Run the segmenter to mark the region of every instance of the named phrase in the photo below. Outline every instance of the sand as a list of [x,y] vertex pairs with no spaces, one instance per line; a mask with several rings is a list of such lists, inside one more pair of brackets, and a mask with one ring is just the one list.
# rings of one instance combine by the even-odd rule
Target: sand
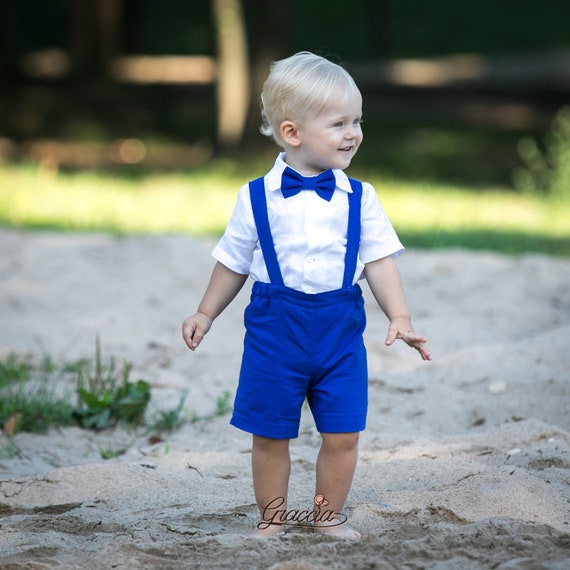
[[[144,429],[115,428],[98,433],[71,427],[39,435],[17,433],[12,441],[20,453],[10,458],[7,434],[0,435],[0,569],[128,569],[413,569],[426,568],[564,569],[570,565],[570,261],[538,255],[507,257],[490,252],[409,251],[398,260],[417,330],[427,335],[434,362],[426,363],[403,344],[385,348],[386,321],[364,286],[368,310],[367,342],[370,372],[370,402],[368,428],[362,435],[358,469],[344,513],[364,537],[359,543],[315,535],[307,528],[291,524],[285,534],[262,541],[246,537],[257,521],[250,476],[250,437],[228,425],[228,414],[188,423],[155,443]],[[217,400],[226,391],[235,392],[243,336],[242,313],[249,296],[249,284],[217,322],[199,350],[192,354],[182,343],[179,324],[196,307],[210,274],[212,241],[179,236],[116,237],[98,234],[29,233],[0,229],[0,354],[33,352],[64,361],[93,356],[96,336],[100,336],[103,355],[133,363],[132,379],[140,377],[152,384],[151,410],[174,408],[186,390],[185,414],[203,418],[215,413]],[[319,436],[305,410],[299,438],[291,443],[293,466],[289,506],[300,510],[311,508]],[[112,459],[101,459],[101,450],[125,450]]]

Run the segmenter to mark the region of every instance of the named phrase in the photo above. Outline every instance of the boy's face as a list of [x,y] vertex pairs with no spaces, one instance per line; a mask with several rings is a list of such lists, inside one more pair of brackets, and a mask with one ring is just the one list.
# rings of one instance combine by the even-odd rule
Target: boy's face
[[358,149],[363,139],[361,126],[362,112],[362,98],[359,93],[355,93],[346,104],[341,107],[333,104],[326,106],[323,110],[298,124],[298,134],[300,143],[295,152],[296,169],[305,175],[317,174],[322,171],[331,168],[343,169],[347,168]]

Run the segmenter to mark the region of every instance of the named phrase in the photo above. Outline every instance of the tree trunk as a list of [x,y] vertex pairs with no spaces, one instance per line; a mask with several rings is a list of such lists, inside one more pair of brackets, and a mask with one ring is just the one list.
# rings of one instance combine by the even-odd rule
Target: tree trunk
[[121,52],[121,18],[122,0],[99,0],[98,9],[98,37],[99,49],[98,54],[100,63],[106,70],[112,62]]
[[260,106],[260,96],[263,85],[267,77],[271,63],[290,54],[286,53],[285,43],[285,31],[288,27],[288,15],[289,11],[285,0],[256,0],[253,6],[255,14],[252,24],[259,24],[259,29],[254,29],[256,40],[255,47],[252,51],[252,93],[249,116],[246,133],[247,140],[252,139],[252,143],[259,142],[260,138],[259,128],[261,123]]
[[71,34],[70,45],[75,74],[85,77],[105,71],[112,60],[120,53],[120,40],[121,0],[73,0],[72,9]]
[[218,143],[223,148],[236,148],[241,141],[246,121],[250,98],[250,76],[245,21],[240,0],[213,0],[213,15],[217,38],[218,53],[217,64],[218,132]]

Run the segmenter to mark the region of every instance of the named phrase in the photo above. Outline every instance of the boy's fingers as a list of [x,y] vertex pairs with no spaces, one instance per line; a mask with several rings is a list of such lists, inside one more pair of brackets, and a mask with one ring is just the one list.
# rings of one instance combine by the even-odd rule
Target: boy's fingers
[[385,344],[389,346],[390,345],[396,340],[398,334],[396,330],[389,330],[388,333],[385,343]]
[[191,347],[192,349],[197,347],[201,342],[204,336],[204,334],[203,334],[197,330],[195,330],[191,340]]
[[195,325],[189,325],[185,323],[183,325],[183,337],[188,347],[193,350],[197,347],[201,340],[203,336],[198,333],[198,327]]
[[431,355],[429,351],[424,345],[426,341],[423,341],[423,342],[413,345],[420,354],[421,358],[424,360],[431,360]]
[[390,329],[387,336],[385,343],[388,346],[392,345],[396,340],[402,340],[411,347],[416,349],[420,354],[421,358],[424,360],[431,360],[431,355],[428,349],[424,346],[427,342],[427,338],[416,334],[412,332],[402,333],[395,329],[394,330]]
[[422,359],[427,361],[431,361],[432,359],[430,352],[424,349],[425,350],[421,350],[420,352]]

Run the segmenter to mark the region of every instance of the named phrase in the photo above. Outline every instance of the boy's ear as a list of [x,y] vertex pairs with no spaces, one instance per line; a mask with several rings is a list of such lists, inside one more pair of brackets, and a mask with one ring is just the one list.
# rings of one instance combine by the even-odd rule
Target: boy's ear
[[301,139],[299,131],[297,126],[294,122],[289,120],[284,120],[281,124],[279,128],[281,138],[284,142],[290,146],[296,147],[301,144]]

